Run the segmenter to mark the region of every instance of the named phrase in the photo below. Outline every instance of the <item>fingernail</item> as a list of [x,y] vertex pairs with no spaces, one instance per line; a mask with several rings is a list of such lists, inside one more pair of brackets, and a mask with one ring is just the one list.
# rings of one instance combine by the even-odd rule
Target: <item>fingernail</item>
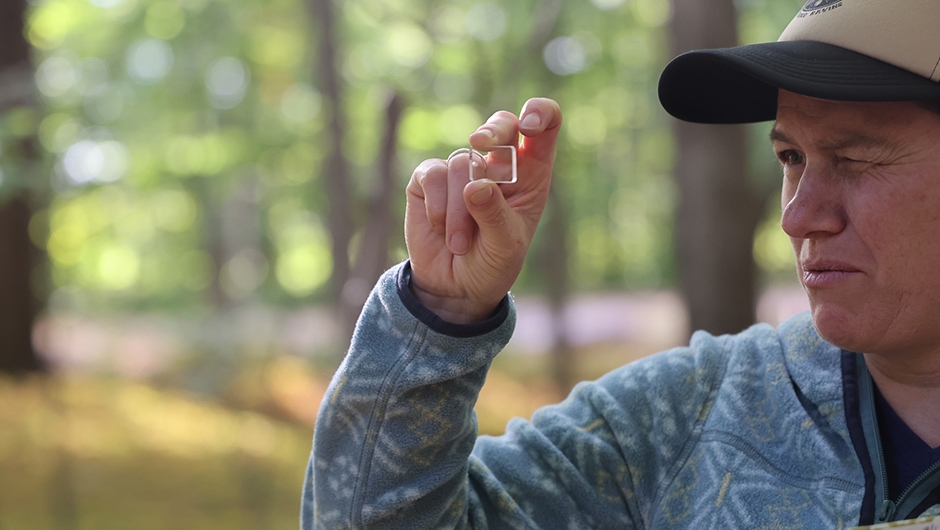
[[481,129],[483,128],[476,130],[476,133],[485,135],[487,137],[491,140],[495,140],[495,136],[493,132],[489,129]]
[[520,128],[531,129],[535,129],[540,126],[541,120],[538,114],[533,112],[525,116],[520,123]]
[[451,236],[450,249],[453,254],[462,255],[468,251],[469,244],[467,236],[462,232],[456,232]]
[[487,203],[493,195],[493,191],[492,186],[488,185],[482,187],[478,190],[469,195],[469,199],[474,205],[481,206]]

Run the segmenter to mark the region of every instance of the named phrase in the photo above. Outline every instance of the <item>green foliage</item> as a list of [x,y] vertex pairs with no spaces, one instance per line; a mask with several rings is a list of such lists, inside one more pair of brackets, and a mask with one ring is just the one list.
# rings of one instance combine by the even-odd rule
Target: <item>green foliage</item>
[[[46,0],[33,5],[25,33],[36,49],[37,81],[45,105],[41,116],[25,109],[4,115],[1,141],[35,133],[52,161],[53,201],[34,221],[33,239],[52,257],[53,308],[196,308],[229,300],[252,298],[278,304],[323,300],[331,265],[323,170],[327,113],[317,57],[321,29],[302,0]],[[517,111],[528,96],[545,95],[559,100],[566,115],[558,150],[556,180],[567,216],[574,284],[579,289],[661,286],[673,283],[671,232],[674,191],[670,175],[674,148],[668,120],[656,101],[655,82],[669,54],[665,29],[670,13],[666,0],[594,0],[590,3],[563,3],[557,21],[546,15],[544,1],[349,0],[335,3],[347,133],[341,147],[354,169],[354,220],[364,223],[366,200],[373,191],[385,103],[391,90],[403,93],[408,104],[399,132],[399,172],[403,181],[422,158],[447,156],[489,114],[502,107]],[[798,0],[751,0],[740,2],[742,41],[775,39]],[[518,289],[538,289],[539,280],[526,267]],[[400,234],[393,242],[395,258],[405,255]],[[774,183],[777,177],[761,165],[760,178]],[[545,22],[555,28],[543,38],[537,33]]]

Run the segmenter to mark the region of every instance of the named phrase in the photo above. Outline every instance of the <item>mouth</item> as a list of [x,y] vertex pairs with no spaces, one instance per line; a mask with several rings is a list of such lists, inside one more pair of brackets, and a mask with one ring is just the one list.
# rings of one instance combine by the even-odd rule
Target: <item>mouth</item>
[[802,282],[805,287],[810,288],[821,288],[831,286],[863,273],[857,268],[845,263],[830,261],[816,261],[806,263],[802,265]]

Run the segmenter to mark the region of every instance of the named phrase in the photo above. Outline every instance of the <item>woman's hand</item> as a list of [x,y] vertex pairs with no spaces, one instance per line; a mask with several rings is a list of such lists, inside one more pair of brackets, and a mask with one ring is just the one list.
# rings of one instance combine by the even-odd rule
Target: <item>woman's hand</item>
[[[496,145],[516,145],[518,149],[518,181],[513,184],[499,184],[487,179],[469,181],[468,155],[456,156],[448,162],[440,159],[426,160],[417,167],[407,187],[407,202],[405,220],[405,236],[412,267],[411,289],[420,302],[448,322],[467,323],[483,320],[491,314],[516,280],[546,203],[551,179],[556,140],[561,123],[561,109],[555,101],[543,98],[528,100],[518,118],[508,111],[498,111],[469,137],[471,147],[485,152]],[[505,169],[509,162],[509,150],[496,149],[487,156],[486,164],[490,172]]]

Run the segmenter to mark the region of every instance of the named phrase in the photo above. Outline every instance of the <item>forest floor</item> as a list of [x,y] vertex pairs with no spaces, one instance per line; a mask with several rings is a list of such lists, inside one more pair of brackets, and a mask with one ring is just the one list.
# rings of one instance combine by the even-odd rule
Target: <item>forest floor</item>
[[[37,328],[37,341],[55,370],[52,375],[18,380],[0,378],[0,530],[116,529],[296,529],[302,483],[316,413],[336,360],[322,353],[338,340],[328,312],[312,309],[291,313],[257,309],[202,322],[160,317],[47,317]],[[624,363],[685,342],[687,330],[679,298],[670,293],[582,295],[571,300],[563,318],[566,340],[572,345],[574,380],[592,379]],[[552,381],[549,354],[554,321],[546,303],[536,298],[518,298],[519,318],[514,339],[494,364],[476,407],[481,433],[500,434],[511,417],[528,417],[540,406],[558,401],[565,392]],[[759,319],[775,323],[807,307],[802,291],[786,288],[766,292],[758,309]]]

